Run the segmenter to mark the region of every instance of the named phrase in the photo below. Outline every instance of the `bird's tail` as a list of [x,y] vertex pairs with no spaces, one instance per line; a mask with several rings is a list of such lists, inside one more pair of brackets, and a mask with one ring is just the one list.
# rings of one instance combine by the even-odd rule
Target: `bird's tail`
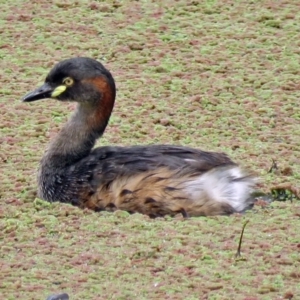
[[255,190],[258,178],[252,175],[235,165],[231,166],[217,167],[199,176],[195,179],[186,182],[185,190],[194,201],[201,203],[200,209],[204,210],[206,215],[211,215],[228,214],[236,212],[242,212],[252,207],[256,199],[251,195]]

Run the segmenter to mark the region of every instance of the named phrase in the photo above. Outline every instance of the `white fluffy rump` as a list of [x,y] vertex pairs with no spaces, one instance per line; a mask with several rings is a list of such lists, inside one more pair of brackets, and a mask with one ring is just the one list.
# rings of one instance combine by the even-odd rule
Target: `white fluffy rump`
[[233,207],[237,212],[241,212],[248,208],[254,201],[251,196],[251,194],[254,190],[258,179],[251,175],[237,166],[227,166],[225,167],[218,167],[211,170],[192,180],[186,182],[184,189],[194,201],[197,201],[205,199],[215,202],[226,203]]

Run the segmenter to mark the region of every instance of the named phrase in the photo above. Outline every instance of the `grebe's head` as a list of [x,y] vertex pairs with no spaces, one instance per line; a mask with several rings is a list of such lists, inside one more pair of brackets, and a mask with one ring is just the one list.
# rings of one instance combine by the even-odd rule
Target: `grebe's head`
[[53,98],[62,101],[74,101],[80,103],[88,103],[92,104],[97,103],[106,95],[109,95],[111,100],[114,101],[116,93],[116,89],[114,80],[110,72],[99,62],[93,59],[84,57],[79,57],[75,58],[67,59],[56,64],[48,74],[43,85],[28,94],[22,98],[22,101],[29,102],[47,98]]

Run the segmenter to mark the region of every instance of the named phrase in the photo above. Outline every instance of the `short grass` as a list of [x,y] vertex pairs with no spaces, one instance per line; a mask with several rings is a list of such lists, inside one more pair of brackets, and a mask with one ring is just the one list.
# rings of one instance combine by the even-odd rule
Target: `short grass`
[[[65,105],[49,100],[28,104],[20,103],[19,98],[42,82],[49,69],[59,60],[75,56],[89,56],[101,61],[113,72],[118,88],[117,102],[108,130],[98,145],[117,144],[127,145],[136,144],[167,143],[184,145],[228,153],[234,160],[257,173],[262,179],[261,189],[267,192],[273,187],[283,184],[298,190],[300,175],[300,57],[299,4],[297,0],[273,1],[262,0],[150,1],[109,0],[103,1],[10,1],[2,0],[0,14],[0,81],[0,140],[1,196],[0,219],[0,291],[1,299],[45,299],[50,293],[67,292],[71,299],[252,299],[300,299],[300,202],[275,202],[264,208],[258,206],[252,211],[242,216],[202,218],[184,220],[179,217],[152,220],[143,215],[130,215],[125,212],[107,213],[96,213],[61,204],[49,204],[36,198],[36,185],[35,172],[46,145],[67,119],[74,105]],[[241,229],[246,219],[250,221],[246,228],[242,250],[242,258],[235,260],[235,254]],[[275,172],[268,173],[274,159],[279,167]]]

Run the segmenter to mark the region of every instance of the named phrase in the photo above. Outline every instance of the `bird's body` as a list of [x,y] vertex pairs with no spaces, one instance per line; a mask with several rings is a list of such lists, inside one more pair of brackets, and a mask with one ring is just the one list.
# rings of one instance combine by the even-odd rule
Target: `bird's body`
[[98,62],[88,58],[75,58],[60,62],[51,70],[43,86],[24,97],[23,101],[34,101],[39,99],[52,97],[62,101],[74,101],[78,102],[77,110],[50,145],[41,161],[38,177],[39,191],[39,197],[51,202],[58,201],[69,203],[83,208],[87,207],[97,211],[122,209],[132,213],[139,212],[154,217],[181,213],[185,216],[203,216],[229,214],[235,212],[241,212],[252,206],[254,201],[251,195],[255,185],[255,178],[240,168],[223,153],[207,152],[182,146],[162,145],[123,147],[101,147],[93,149],[95,142],[104,132],[113,108],[115,97],[115,85],[112,75]]

